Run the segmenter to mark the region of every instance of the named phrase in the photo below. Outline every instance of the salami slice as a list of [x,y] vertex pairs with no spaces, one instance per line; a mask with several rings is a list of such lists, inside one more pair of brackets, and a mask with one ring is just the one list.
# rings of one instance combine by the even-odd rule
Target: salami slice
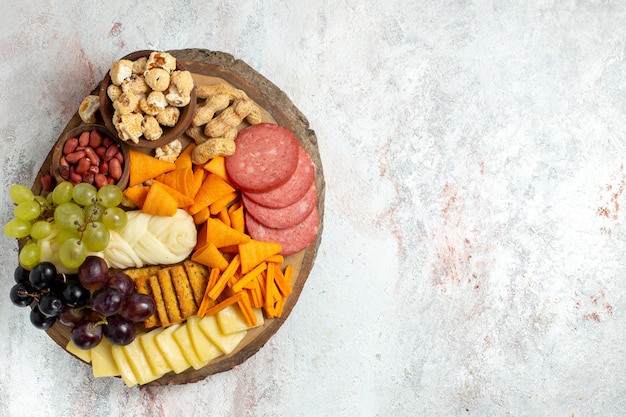
[[235,139],[236,147],[235,153],[225,159],[225,166],[227,174],[232,182],[243,191],[258,192],[265,192],[273,189],[287,182],[295,171],[298,164],[298,152],[300,146],[295,137],[288,129],[274,124],[264,123],[244,128]]
[[246,210],[260,223],[267,227],[274,228],[288,228],[296,225],[304,221],[314,208],[317,202],[317,188],[314,182],[313,182],[304,196],[294,203],[286,207],[280,208],[269,208],[258,204],[248,198],[246,193],[242,194],[242,199]]
[[304,249],[316,239],[319,226],[319,215],[316,205],[309,215],[304,221],[293,227],[281,229],[271,228],[266,227],[257,221],[248,213],[246,213],[246,226],[251,237],[256,240],[276,242],[280,243],[282,247],[282,255],[287,256],[299,252]]
[[248,192],[246,196],[251,200],[260,205],[271,208],[281,208],[289,206],[300,200],[308,191],[315,178],[315,172],[313,163],[307,151],[301,146],[299,146],[298,159],[298,164],[294,173],[286,183],[270,191],[262,193],[258,193]]

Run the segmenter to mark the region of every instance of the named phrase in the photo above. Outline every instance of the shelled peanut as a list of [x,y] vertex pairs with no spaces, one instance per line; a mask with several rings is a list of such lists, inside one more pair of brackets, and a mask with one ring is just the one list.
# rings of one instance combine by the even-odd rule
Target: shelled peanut
[[115,141],[96,130],[82,132],[80,136],[67,139],[63,147],[62,154],[59,160],[59,175],[65,180],[75,183],[86,182],[94,185],[98,188],[107,184],[115,184],[122,176],[124,160],[123,154]]

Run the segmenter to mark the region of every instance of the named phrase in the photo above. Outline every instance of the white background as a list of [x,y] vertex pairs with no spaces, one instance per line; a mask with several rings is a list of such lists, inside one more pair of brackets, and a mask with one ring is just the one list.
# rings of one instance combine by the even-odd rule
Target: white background
[[7,189],[13,183],[31,184],[48,151],[86,94],[99,83],[112,61],[135,50],[201,48],[226,52],[246,62],[284,91],[309,120],[318,138],[327,187],[323,236],[318,255],[300,300],[280,331],[251,359],[232,370],[189,385],[127,389],[119,379],[93,379],[89,368],[68,355],[43,333],[30,325],[26,312],[10,304],[8,297],[18,256],[15,240],[0,238],[0,416],[384,416],[621,416],[626,405],[626,364],[624,360],[626,289],[624,206],[626,115],[626,7],[621,1],[331,1],[198,1],[105,2],[24,0],[4,5],[0,37],[0,132],[2,224],[13,217]]

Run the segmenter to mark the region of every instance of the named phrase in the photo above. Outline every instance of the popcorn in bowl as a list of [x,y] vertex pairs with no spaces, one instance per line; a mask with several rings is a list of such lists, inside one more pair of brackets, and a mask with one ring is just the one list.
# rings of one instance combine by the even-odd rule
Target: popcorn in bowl
[[191,73],[183,68],[173,55],[167,52],[149,51],[139,51],[113,62],[101,88],[100,103],[101,112],[106,124],[115,131],[120,139],[134,145],[155,148],[176,139],[188,126],[195,108],[195,94],[194,83]]

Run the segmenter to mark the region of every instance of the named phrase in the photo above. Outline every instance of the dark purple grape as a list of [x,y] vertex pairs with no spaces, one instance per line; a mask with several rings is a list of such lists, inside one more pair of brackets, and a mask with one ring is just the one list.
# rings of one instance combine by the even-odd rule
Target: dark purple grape
[[93,293],[91,299],[91,308],[96,312],[106,317],[119,313],[123,306],[125,297],[123,295],[118,289],[111,287],[105,287]]
[[85,306],[88,302],[90,297],[90,292],[77,281],[68,281],[65,286],[61,294],[66,304],[70,307],[81,307]]
[[30,320],[34,327],[42,330],[46,330],[52,326],[56,322],[56,317],[49,317],[45,315],[39,310],[38,306],[35,306],[30,313]]
[[14,278],[15,282],[19,284],[22,283],[26,282],[30,279],[29,278],[30,271],[24,268],[20,265],[15,269],[14,274]]
[[57,277],[57,271],[55,266],[50,262],[41,262],[32,269],[29,274],[29,281],[33,287],[38,290],[42,290],[51,288],[55,282]]
[[48,317],[56,317],[61,311],[64,307],[65,303],[60,296],[53,292],[48,292],[42,296],[39,300],[38,306],[41,313]]
[[135,285],[133,280],[126,274],[120,271],[118,271],[109,274],[108,286],[115,288],[121,291],[123,295],[130,295],[136,292]]
[[14,305],[22,307],[30,305],[33,302],[34,298],[32,294],[33,290],[28,282],[15,284],[10,291],[10,299]]
[[87,350],[97,346],[101,341],[103,333],[102,325],[90,320],[84,319],[75,324],[70,333],[70,339],[75,346],[80,349]]
[[71,326],[83,319],[87,317],[90,311],[88,308],[75,308],[67,306],[57,315],[57,317],[60,323],[66,326]]
[[136,328],[134,323],[124,318],[121,315],[117,314],[107,318],[107,324],[105,324],[103,330],[104,334],[111,343],[118,345],[126,345],[132,342],[136,335]]
[[145,294],[136,293],[127,297],[120,313],[120,315],[130,321],[137,322],[144,321],[154,314],[156,307],[153,297]]
[[107,285],[108,279],[108,266],[103,258],[96,256],[87,256],[84,262],[79,267],[78,272],[79,280],[82,286],[89,290],[93,291],[101,289]]

